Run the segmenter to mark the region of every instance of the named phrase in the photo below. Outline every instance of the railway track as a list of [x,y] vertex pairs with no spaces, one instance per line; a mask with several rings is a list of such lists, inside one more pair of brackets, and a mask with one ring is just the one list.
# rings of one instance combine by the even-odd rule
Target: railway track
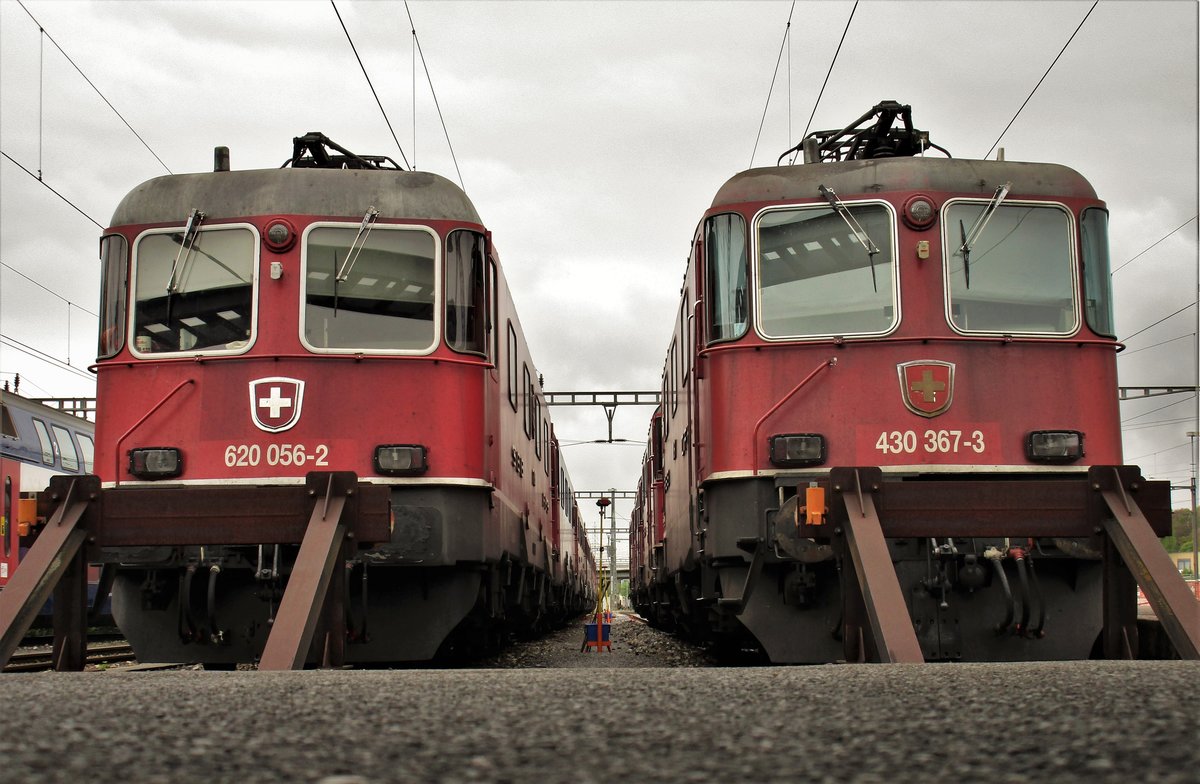
[[[35,672],[53,670],[52,648],[20,649],[12,655],[8,664],[3,668],[3,672]],[[86,665],[95,665],[133,661],[135,657],[130,645],[126,642],[104,642],[88,643],[86,659]]]

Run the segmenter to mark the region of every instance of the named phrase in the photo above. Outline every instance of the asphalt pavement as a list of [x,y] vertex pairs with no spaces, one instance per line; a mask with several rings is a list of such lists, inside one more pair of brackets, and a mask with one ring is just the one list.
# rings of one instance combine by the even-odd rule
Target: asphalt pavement
[[1195,705],[1200,664],[1179,662],[1085,662],[987,665],[835,665],[811,667],[430,669],[280,672],[124,671],[0,675],[0,698],[8,723],[0,738],[0,780],[15,782],[319,782],[333,784],[388,782],[549,782],[982,781],[1195,782],[1200,765]]

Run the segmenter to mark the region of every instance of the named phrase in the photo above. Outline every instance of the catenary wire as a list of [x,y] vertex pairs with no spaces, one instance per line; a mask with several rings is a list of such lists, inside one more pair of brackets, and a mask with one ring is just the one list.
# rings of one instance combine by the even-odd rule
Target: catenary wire
[[761,136],[778,72],[784,49],[787,43],[791,24],[792,14],[794,10],[795,4],[793,0],[785,28],[785,32],[782,40],[776,63],[760,123],[748,169],[752,168],[754,159]]
[[1051,64],[1017,111],[988,151],[982,158],[987,159],[1031,99],[1072,41],[1097,5],[1099,0],[1095,0],[1089,10]]
[[1139,349],[1123,351],[1118,357],[1120,359],[1139,352],[1159,347],[1182,339],[1194,337],[1194,333],[1188,333],[1167,340],[1161,341]]
[[807,136],[818,107],[847,34],[855,12],[858,5],[858,0],[856,0],[855,4],[852,9],[835,53],[828,70],[817,99],[814,103],[813,109],[804,131],[802,135],[802,139]]
[[1121,339],[1121,342],[1126,342],[1139,335],[1177,315],[1195,306],[1196,302],[1192,302],[1170,314],[1126,337]]
[[53,44],[80,75],[114,113],[163,167],[169,174],[173,174],[173,172],[143,138],[121,114],[98,88],[29,11],[20,0],[18,0],[18,4],[38,27],[41,34]]
[[1194,215],[1176,228],[1127,261],[1116,268],[1110,274],[1114,274],[1130,264],[1134,261],[1139,258],[1159,244],[1185,227],[1189,223],[1197,219],[1197,215]]
[[6,153],[0,150],[0,155],[24,171],[65,202],[74,209],[81,215],[86,218],[103,231],[104,226],[97,221],[68,199],[27,168]]
[[409,8],[406,0],[405,9],[410,23],[413,39],[429,84],[435,107],[446,139],[459,181],[461,189],[465,192],[466,190],[453,147],[437,97],[426,61],[423,54]]
[[1132,421],[1171,407],[1184,403],[1190,403],[1194,401],[1196,396],[1192,395],[1176,401],[1128,418],[1122,419],[1122,423],[1132,422]]
[[60,359],[19,341],[0,332],[0,344],[7,345],[11,348],[46,362],[73,373],[90,381],[96,381],[92,375]]
[[98,319],[99,315],[67,299],[41,283],[1,260],[0,265],[61,300],[71,306]]
[[334,0],[329,0],[361,69],[396,145],[406,166],[412,168],[399,142],[390,120],[387,115],[360,56],[349,32],[338,10]]

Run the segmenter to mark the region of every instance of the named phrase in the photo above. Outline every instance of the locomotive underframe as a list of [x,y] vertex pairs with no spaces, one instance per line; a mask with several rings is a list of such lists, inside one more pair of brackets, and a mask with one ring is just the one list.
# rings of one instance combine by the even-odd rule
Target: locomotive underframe
[[[310,474],[305,486],[100,488],[95,476],[52,485],[46,503],[78,505],[77,554],[57,556],[58,560],[103,563],[114,568],[113,613],[141,661],[197,662],[219,667],[267,659],[280,625],[289,625],[292,640],[283,665],[424,661],[439,655],[472,655],[491,648],[509,633],[530,631],[557,624],[585,609],[586,587],[556,579],[548,546],[516,511],[499,505],[489,489],[476,487],[391,487],[357,482],[353,474]],[[288,609],[293,582],[302,585],[318,572],[312,596]],[[338,526],[324,547],[311,548],[309,542],[326,517]],[[66,628],[81,623],[64,619]]]
[[[773,663],[905,659],[905,644],[909,661],[1075,659],[1098,655],[1135,656],[1138,650],[1134,569],[1148,596],[1175,577],[1119,542],[1127,538],[1106,493],[1120,491],[1131,509],[1140,509],[1156,535],[1164,535],[1170,517],[1168,484],[1143,481],[1134,467],[1107,467],[1073,475],[918,475],[885,477],[878,469],[836,469],[826,472],[715,481],[704,485],[691,566],[672,571],[652,562],[650,586],[636,600],[655,622],[731,647],[756,644]],[[824,490],[827,506],[823,525],[806,525],[803,490],[815,481]],[[875,553],[861,532],[856,543],[852,515],[876,519],[879,536]],[[1187,625],[1192,607],[1184,603],[1179,611],[1163,605],[1164,625]]]

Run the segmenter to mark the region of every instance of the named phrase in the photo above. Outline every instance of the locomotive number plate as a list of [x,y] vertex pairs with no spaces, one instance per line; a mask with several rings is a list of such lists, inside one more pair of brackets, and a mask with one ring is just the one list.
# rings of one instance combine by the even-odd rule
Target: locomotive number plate
[[270,443],[265,446],[258,444],[230,444],[224,448],[224,466],[231,468],[261,466],[307,466],[324,467],[329,465],[328,460],[330,450],[328,445],[322,444],[315,445]]
[[986,455],[998,449],[998,429],[994,424],[988,423],[952,429],[888,430],[865,427],[858,427],[858,444],[860,455],[869,451],[881,456],[900,456],[915,455],[933,459],[944,458],[969,458]]

